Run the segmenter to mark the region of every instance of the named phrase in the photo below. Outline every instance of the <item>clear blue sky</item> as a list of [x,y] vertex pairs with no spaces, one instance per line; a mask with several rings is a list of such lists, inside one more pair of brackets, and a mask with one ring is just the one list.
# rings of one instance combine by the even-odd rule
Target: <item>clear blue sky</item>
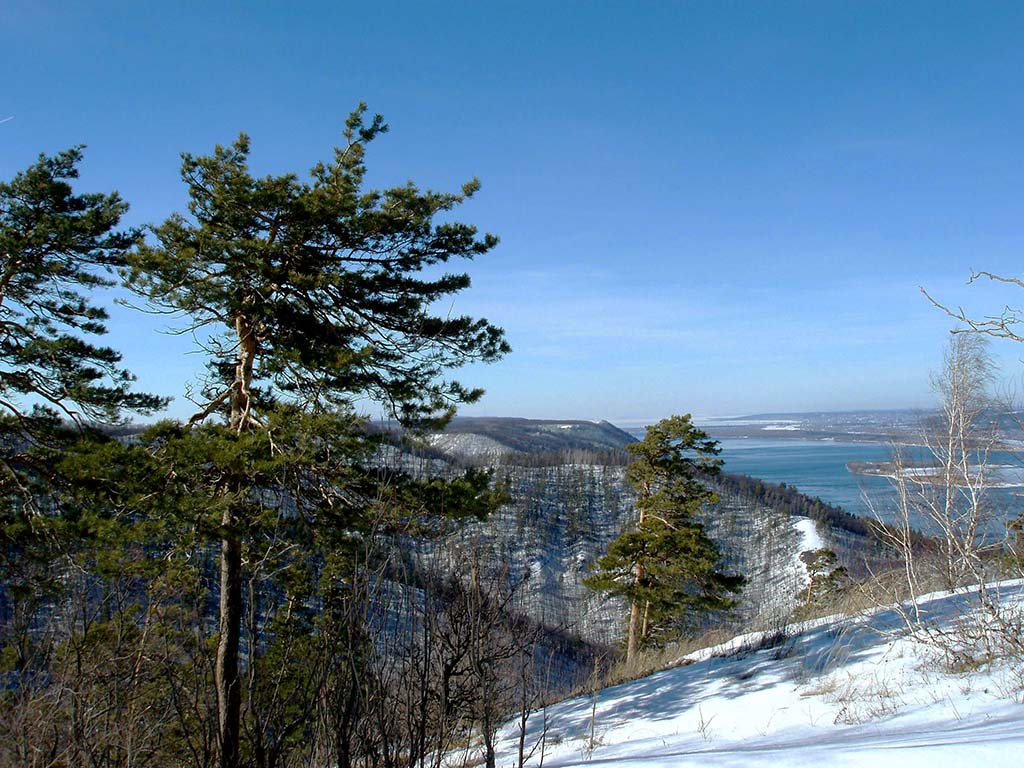
[[[1024,302],[1024,294],[963,285],[971,268],[1024,274],[1024,4],[1013,2],[439,2],[66,2],[7,0],[0,7],[0,49],[4,70],[0,122],[0,176],[6,179],[41,153],[87,143],[81,191],[119,190],[132,205],[131,223],[156,222],[185,205],[178,153],[204,153],[246,130],[253,138],[253,164],[258,172],[304,171],[336,145],[344,117],[362,99],[392,125],[368,156],[375,186],[406,181],[447,190],[476,175],[484,188],[459,216],[503,238],[497,250],[470,266],[475,286],[455,301],[456,311],[480,314],[505,327],[515,351],[501,364],[464,370],[459,378],[489,390],[483,402],[465,413],[640,420],[686,411],[709,416],[767,411],[923,406],[929,402],[928,373],[937,366],[950,322],[921,298],[917,286],[978,311]],[[180,395],[197,359],[184,355],[188,341],[155,335],[159,322],[118,309],[110,337],[147,389],[178,396],[177,416],[188,412]],[[1007,375],[1018,376],[1024,349],[997,345]]]

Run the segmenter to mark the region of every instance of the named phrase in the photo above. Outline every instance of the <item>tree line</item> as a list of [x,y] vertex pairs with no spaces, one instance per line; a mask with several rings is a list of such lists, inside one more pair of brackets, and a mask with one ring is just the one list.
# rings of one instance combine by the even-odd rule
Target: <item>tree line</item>
[[817,497],[811,497],[784,483],[775,483],[744,475],[725,472],[721,472],[716,479],[721,488],[752,503],[762,505],[791,516],[805,517],[824,524],[830,528],[847,531],[862,536],[870,536],[873,522],[852,514],[837,505],[830,504]]

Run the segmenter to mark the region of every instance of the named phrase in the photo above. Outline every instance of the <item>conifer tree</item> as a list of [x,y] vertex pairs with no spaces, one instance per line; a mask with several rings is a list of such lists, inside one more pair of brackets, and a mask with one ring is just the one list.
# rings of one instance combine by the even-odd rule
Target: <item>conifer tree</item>
[[135,230],[115,230],[128,207],[118,194],[76,194],[70,182],[78,177],[77,165],[82,159],[82,147],[75,147],[51,157],[44,156],[9,182],[0,182],[0,409],[26,427],[35,406],[46,407],[71,420],[115,421],[123,409],[147,413],[162,407],[164,399],[129,391],[133,376],[119,365],[122,357],[114,348],[93,344],[89,339],[106,333],[107,312],[90,295],[95,289],[113,285],[112,272],[125,265],[126,256],[139,237]]
[[[120,365],[122,355],[114,349],[94,342],[106,332],[107,311],[95,303],[94,290],[112,285],[114,271],[125,265],[127,254],[139,238],[135,230],[116,230],[128,206],[117,194],[76,193],[72,186],[83,154],[79,146],[50,157],[41,154],[38,161],[6,182],[0,182],[0,449],[0,541],[6,544],[18,538],[19,557],[26,557],[27,536],[55,521],[42,519],[39,500],[53,482],[54,458],[46,452],[77,438],[69,423],[82,427],[91,422],[117,422],[125,410],[148,414],[164,406],[166,399],[130,391],[134,377]],[[53,557],[43,549],[39,557]]]
[[[91,426],[119,422],[126,411],[148,414],[164,406],[165,399],[132,391],[133,376],[121,366],[121,353],[96,341],[106,333],[107,311],[97,303],[96,290],[113,285],[114,271],[126,264],[126,256],[139,237],[137,231],[117,229],[128,205],[116,194],[77,193],[73,186],[83,154],[81,146],[51,156],[41,155],[35,163],[0,185],[0,604],[0,657],[13,682],[0,705],[7,713],[16,699],[23,703],[32,721],[41,723],[36,735],[48,740],[47,714],[32,707],[33,697],[56,679],[52,641],[46,617],[59,613],[74,614],[82,596],[68,563],[80,564],[79,553],[100,551],[104,525],[96,524],[103,512],[91,507],[81,515],[60,503],[67,489],[96,481],[95,460],[111,441]],[[74,446],[78,464],[70,468],[64,454]],[[35,740],[30,731],[18,734],[22,746]],[[0,742],[13,736],[8,730]]]
[[494,361],[510,350],[500,329],[481,319],[432,314],[434,303],[471,285],[467,274],[424,272],[451,260],[482,255],[498,244],[494,235],[478,237],[474,226],[453,222],[435,223],[434,219],[472,196],[480,185],[473,179],[458,193],[422,191],[412,184],[381,191],[363,189],[365,145],[387,130],[379,114],[367,125],[363,104],[346,122],[346,146],[336,149],[333,163],[315,165],[307,183],[292,174],[254,178],[248,170],[249,138],[243,134],[229,147],[218,146],[211,156],[183,155],[182,176],[189,190],[189,217],[176,214],[154,230],[156,244],[138,249],[130,279],[156,309],[186,316],[188,332],[208,335],[209,374],[202,392],[194,393],[200,405],[193,422],[221,413],[238,433],[260,426],[262,410],[283,399],[317,412],[347,405],[360,398],[374,398],[405,423],[445,413],[453,405],[477,400],[483,393],[443,379],[443,372],[472,360]]
[[826,548],[802,551],[799,558],[805,566],[809,582],[796,595],[798,605],[793,614],[798,618],[810,618],[813,611],[829,607],[830,602],[836,600],[849,583],[847,568],[838,564],[836,552]]
[[[152,308],[184,317],[184,330],[200,337],[209,362],[205,381],[191,395],[197,406],[189,422],[206,475],[217,482],[204,486],[221,518],[210,527],[221,541],[219,645],[216,666],[222,767],[238,765],[240,736],[239,636],[242,619],[243,548],[265,519],[280,520],[280,504],[294,505],[299,520],[327,520],[340,530],[357,529],[360,502],[380,492],[344,475],[346,459],[357,453],[351,425],[354,404],[367,400],[383,403],[389,414],[410,425],[445,419],[456,404],[476,400],[483,392],[444,378],[445,372],[473,360],[494,361],[509,351],[502,330],[481,319],[435,313],[436,302],[469,286],[467,274],[440,273],[439,266],[457,258],[472,258],[492,250],[498,239],[443,216],[479,189],[475,179],[456,194],[422,191],[411,183],[384,191],[364,190],[364,147],[388,129],[379,115],[367,122],[362,104],[346,122],[344,146],[335,150],[333,162],[315,165],[307,182],[292,174],[254,178],[248,169],[249,139],[245,136],[207,156],[183,155],[182,174],[189,193],[188,215],[175,215],[153,230],[154,242],[135,253],[127,280],[146,296]],[[480,475],[466,479],[460,492],[469,497],[487,495]],[[288,501],[267,504],[269,489],[288,488]],[[186,436],[177,432],[166,446],[181,445]]]
[[703,479],[720,471],[719,444],[693,425],[689,414],[667,418],[648,428],[643,440],[626,447],[633,458],[626,471],[627,480],[636,492],[636,526],[613,541],[586,582],[592,588],[628,599],[630,607],[627,643],[627,663],[632,662],[640,648],[668,635],[684,621],[707,611],[729,609],[734,603],[730,595],[738,592],[744,579],[718,571],[721,554],[696,517],[703,505],[716,503],[718,499]]

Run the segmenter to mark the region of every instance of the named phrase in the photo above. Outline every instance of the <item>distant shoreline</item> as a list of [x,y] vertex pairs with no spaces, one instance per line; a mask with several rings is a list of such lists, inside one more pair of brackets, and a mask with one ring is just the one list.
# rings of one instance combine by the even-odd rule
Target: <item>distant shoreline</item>
[[721,428],[721,426],[703,427],[712,438],[719,439],[765,439],[833,443],[843,443],[885,445],[889,444],[914,445],[919,443],[911,434],[850,433],[846,432],[828,432],[816,430],[778,430],[762,429],[758,430]]
[[[893,462],[871,462],[851,461],[846,464],[847,470],[852,474],[857,475],[888,478],[895,480],[901,476],[921,485],[944,485],[949,482],[950,486],[961,487],[967,486],[967,478],[960,474],[948,480],[941,475],[942,467],[932,462],[914,461],[905,461],[899,467]],[[982,485],[987,489],[1006,489],[1021,488],[1023,483],[992,479]],[[989,466],[990,471],[1005,467]],[[972,467],[968,472],[974,472]]]

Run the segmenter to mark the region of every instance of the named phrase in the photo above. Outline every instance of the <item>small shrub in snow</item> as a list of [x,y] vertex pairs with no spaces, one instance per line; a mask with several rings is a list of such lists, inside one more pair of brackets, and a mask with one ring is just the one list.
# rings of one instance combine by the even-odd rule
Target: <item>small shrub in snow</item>
[[836,724],[856,725],[892,716],[896,714],[905,703],[900,692],[900,687],[890,680],[879,676],[875,676],[866,681],[850,678],[843,684],[838,685],[831,693],[826,694],[826,700],[840,705],[834,718]]

